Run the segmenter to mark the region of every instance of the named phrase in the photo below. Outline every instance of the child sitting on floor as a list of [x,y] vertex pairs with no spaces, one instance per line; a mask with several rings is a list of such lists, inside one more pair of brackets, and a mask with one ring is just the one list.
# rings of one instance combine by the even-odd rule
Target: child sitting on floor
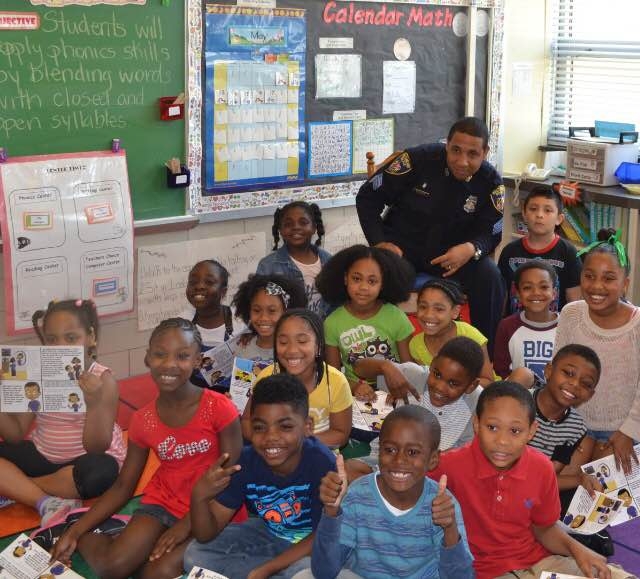
[[470,445],[444,453],[437,468],[428,475],[437,480],[446,473],[449,487],[460,503],[478,579],[513,579],[514,575],[520,578],[535,579],[543,571],[603,577],[626,578],[630,575],[616,567],[608,567],[605,558],[588,549],[573,539],[557,524],[560,514],[557,480],[553,466],[546,456],[527,445],[536,432],[535,406],[531,395],[517,383],[502,381],[489,385],[480,395],[474,420],[476,437]]
[[381,446],[379,472],[360,479],[348,488],[342,457],[338,456],[338,472],[330,472],[322,479],[319,496],[325,507],[315,538],[312,557],[313,578],[324,579],[346,576],[339,570],[347,569],[361,577],[385,577],[459,579],[474,577],[472,560],[458,503],[446,490],[446,475],[437,483],[425,477],[423,473],[437,465],[439,455],[440,426],[434,415],[426,409],[414,406],[403,406],[389,414],[383,423],[380,435]]
[[[278,374],[259,381],[254,390],[251,407],[252,445],[244,448],[237,465],[220,461],[208,470],[193,489],[191,501],[191,522],[195,539],[187,549],[184,561],[185,570],[189,572],[193,566],[203,567],[231,577],[292,577],[295,572],[308,566],[314,531],[320,518],[322,506],[318,495],[321,478],[335,467],[335,459],[330,450],[311,435],[307,389],[296,377],[285,374]],[[241,524],[228,525],[233,515],[244,503],[256,516]]]
[[[53,558],[67,563],[76,547],[99,577],[127,578],[136,573],[142,578],[171,579],[182,572],[182,556],[192,532],[189,507],[191,489],[202,474],[222,455],[234,462],[239,455],[242,443],[238,414],[231,401],[221,394],[194,386],[189,380],[192,370],[200,364],[201,337],[194,324],[181,318],[163,320],[152,332],[145,362],[158,389],[158,397],[132,415],[127,455],[120,475],[112,487],[80,518],[70,525],[54,546]],[[115,537],[107,536],[98,530],[93,532],[102,522],[123,507],[131,498],[145,466],[151,447],[160,460],[160,466],[146,487],[139,507],[121,534]]]
[[[95,498],[105,492],[115,482],[126,453],[126,447],[120,427],[116,422],[118,399],[118,385],[109,369],[96,362],[99,325],[95,302],[91,300],[77,300],[50,301],[46,310],[38,310],[33,315],[33,326],[44,346],[83,346],[85,350],[85,371],[81,373],[80,360],[76,358],[71,362],[77,366],[73,378],[79,377],[78,384],[83,393],[87,412],[81,413],[42,412],[32,406],[29,413],[0,413],[0,435],[4,440],[0,445],[0,495],[37,508],[43,526],[56,519],[63,518],[71,510],[81,506],[79,499]],[[31,388],[29,382],[24,392]]]
[[[475,412],[477,400],[483,388],[478,385],[479,376],[484,363],[484,355],[480,346],[468,337],[456,337],[447,342],[433,359],[430,367],[418,365],[412,362],[397,364],[399,370],[420,395],[420,401],[415,401],[412,397],[408,397],[409,403],[420,405],[434,414],[439,422],[441,431],[439,450],[443,451],[463,445],[472,440],[473,436],[472,418]],[[347,460],[347,468],[350,481],[372,471],[364,463],[370,467],[377,465],[380,445],[379,438],[370,442],[371,451],[368,458]]]

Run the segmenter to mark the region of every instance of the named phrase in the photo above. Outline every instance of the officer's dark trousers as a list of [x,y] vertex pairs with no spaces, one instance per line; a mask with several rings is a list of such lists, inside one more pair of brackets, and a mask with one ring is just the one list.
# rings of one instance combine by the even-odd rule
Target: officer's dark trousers
[[471,260],[452,277],[462,285],[468,297],[472,324],[486,336],[488,340],[487,346],[491,359],[493,357],[494,340],[497,326],[502,317],[506,294],[505,283],[495,262],[490,257],[485,257],[477,261]]

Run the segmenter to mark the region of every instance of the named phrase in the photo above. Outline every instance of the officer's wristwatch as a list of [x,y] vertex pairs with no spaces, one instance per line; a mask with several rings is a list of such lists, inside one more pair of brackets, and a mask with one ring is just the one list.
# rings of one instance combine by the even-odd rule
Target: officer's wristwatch
[[481,258],[482,254],[482,250],[475,244],[473,244],[475,251],[473,255],[473,259],[476,261],[477,261]]

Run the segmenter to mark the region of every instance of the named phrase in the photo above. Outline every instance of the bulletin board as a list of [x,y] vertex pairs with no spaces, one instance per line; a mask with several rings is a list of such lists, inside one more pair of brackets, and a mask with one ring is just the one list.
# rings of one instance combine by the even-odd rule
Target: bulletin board
[[[376,2],[321,0],[278,0],[275,9],[236,7],[234,2],[218,2],[204,5],[191,0],[188,7],[188,21],[199,25],[203,36],[189,35],[188,52],[199,43],[204,47],[204,59],[188,59],[189,84],[205,77],[201,90],[190,91],[190,110],[204,108],[204,129],[198,119],[189,119],[188,157],[195,176],[188,194],[193,213],[223,219],[226,213],[240,218],[243,211],[267,208],[295,199],[326,201],[354,198],[366,174],[366,151],[374,151],[378,162],[395,150],[445,138],[452,123],[469,112],[486,119],[491,131],[491,147],[496,151],[499,131],[499,84],[502,36],[502,1],[473,2],[475,13],[473,109],[468,111],[467,48],[471,1]],[[240,57],[225,55],[238,29],[244,34],[244,70],[275,68],[270,81],[277,89],[280,78],[283,100],[271,106],[284,108],[277,119],[243,116],[242,109],[256,109],[255,99],[263,96],[255,87],[243,98],[241,85],[235,95],[217,93],[208,71]],[[241,166],[241,180],[227,178],[215,183],[215,161],[232,162]],[[279,163],[281,170],[272,178],[255,166]],[[280,34],[286,47],[266,47],[264,38]],[[217,19],[216,40],[212,43],[208,38],[211,14]],[[294,14],[298,25],[294,33],[282,23]],[[223,100],[221,114],[216,116],[216,98]],[[229,123],[229,110],[236,108],[233,114],[234,123]],[[281,53],[297,51],[294,59]],[[218,17],[222,11],[233,16]],[[277,74],[278,66],[286,72]]]
[[[69,4],[61,1],[33,2],[26,0],[0,0],[0,144],[10,157],[103,150],[111,150],[112,139],[119,138],[121,149],[126,149],[135,220],[185,215],[185,189],[168,189],[164,162],[171,157],[185,158],[185,119],[161,121],[158,98],[185,92],[185,2],[181,0],[166,2],[151,0],[134,4],[106,5],[91,1],[82,6],[70,5],[54,8],[52,4]],[[2,15],[12,12],[21,18],[13,28]]]

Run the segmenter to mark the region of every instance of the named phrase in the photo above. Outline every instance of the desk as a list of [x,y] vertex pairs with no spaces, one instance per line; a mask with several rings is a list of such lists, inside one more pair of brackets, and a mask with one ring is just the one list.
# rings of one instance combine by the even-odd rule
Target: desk
[[[624,188],[620,186],[599,187],[595,185],[581,184],[582,193],[582,201],[586,203],[594,202],[622,207],[629,211],[627,238],[628,259],[631,267],[630,271],[629,298],[637,305],[640,301],[640,288],[637,283],[640,277],[638,258],[639,254],[638,244],[640,221],[640,195],[631,194]],[[517,209],[514,201],[515,197],[516,179],[521,175],[505,174],[503,178],[506,190],[504,209],[504,221],[502,239],[500,249],[517,235],[514,231],[513,214]],[[528,192],[540,185],[550,185],[562,179],[556,176],[543,182],[522,180],[519,186],[519,192]]]

